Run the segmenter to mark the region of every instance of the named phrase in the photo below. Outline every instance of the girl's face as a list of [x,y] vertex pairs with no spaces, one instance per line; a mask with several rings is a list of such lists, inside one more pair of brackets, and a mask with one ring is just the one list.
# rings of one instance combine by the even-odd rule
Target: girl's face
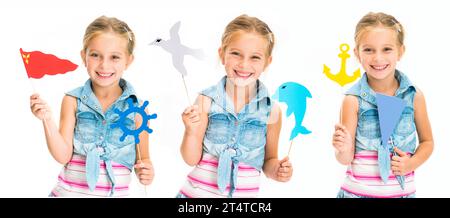
[[404,51],[404,46],[399,46],[397,40],[397,33],[391,29],[383,27],[375,27],[375,28],[367,30],[361,37],[359,46],[354,50],[355,54],[365,71],[366,71],[369,78],[378,80],[382,80],[392,76],[393,78],[396,67],[397,61],[399,61]]
[[219,49],[219,54],[222,63],[225,67],[225,69],[228,79],[238,86],[246,86],[251,84],[256,81],[267,66],[271,63],[272,57],[267,55],[268,41],[259,34],[255,33],[240,32],[235,35],[225,50]]
[[128,40],[115,33],[110,32],[106,33],[101,33],[93,38],[90,42],[86,50],[86,52],[82,51],[81,56],[86,67],[91,80],[94,84],[103,87],[107,87],[118,83],[123,73],[132,62],[133,60],[133,56],[128,54],[127,49]]

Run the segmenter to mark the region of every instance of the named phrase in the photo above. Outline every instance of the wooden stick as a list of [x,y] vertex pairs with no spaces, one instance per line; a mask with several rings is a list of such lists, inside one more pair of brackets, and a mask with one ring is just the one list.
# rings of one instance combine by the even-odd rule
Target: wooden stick
[[[50,130],[46,121],[46,110],[44,110],[43,115],[43,121],[42,119],[45,129],[47,129],[48,136],[50,137],[52,135],[51,130]],[[29,77],[29,81],[33,90],[33,94],[37,93],[34,84],[30,78]],[[45,133],[45,130],[44,131]]]
[[[339,122],[342,126],[343,125],[342,120],[343,122],[343,104],[341,103],[340,111],[340,115]],[[341,85],[341,95],[345,97],[344,90],[344,89]],[[342,101],[343,103],[343,98]]]
[[188,102],[191,107],[192,103],[192,102],[190,98],[186,83],[184,75],[182,75],[183,85],[184,83],[185,92],[187,96]]
[[[137,143],[136,148],[138,155],[138,160],[140,160],[141,164],[143,164],[142,160],[141,155],[139,144],[138,145]],[[144,185],[144,190],[146,198],[147,196],[147,185]]]
[[295,138],[291,140],[290,146],[288,152],[288,158],[290,156],[290,152],[292,147],[293,142]]

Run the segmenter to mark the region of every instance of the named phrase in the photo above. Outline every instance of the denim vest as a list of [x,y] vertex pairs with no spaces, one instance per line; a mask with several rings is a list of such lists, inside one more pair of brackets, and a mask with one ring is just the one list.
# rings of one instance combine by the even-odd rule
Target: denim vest
[[[128,106],[125,99],[132,98],[136,107],[139,103],[134,90],[130,83],[122,79],[118,82],[123,91],[121,96],[109,107],[105,113],[102,112],[102,108],[91,88],[91,81],[89,78],[84,85],[65,94],[77,98],[76,123],[73,141],[74,149],[74,153],[86,156],[86,180],[91,191],[95,189],[99,173],[101,161],[105,162],[107,174],[112,184],[112,189],[110,194],[112,195],[114,191],[115,183],[111,161],[121,164],[132,170],[136,158],[135,151],[135,142],[133,136],[128,136],[122,141],[119,140],[123,133],[120,128],[110,128],[111,124],[116,123],[119,119],[119,115],[114,112],[115,107],[121,111],[127,110]],[[135,125],[134,114],[132,113],[127,116],[125,123],[128,129],[135,129]]]
[[[348,95],[353,95],[358,97],[359,106],[358,111],[358,119],[355,138],[356,142],[355,152],[363,150],[369,150],[378,151],[380,157],[381,141],[381,133],[376,100],[376,94],[370,87],[367,81],[366,72],[357,84],[356,84],[345,93]],[[405,74],[397,70],[395,72],[395,77],[399,84],[399,88],[395,91],[395,96],[406,101],[406,106],[402,113],[401,117],[393,133],[390,138],[390,143],[393,143],[393,146],[397,147],[402,151],[414,154],[416,147],[416,128],[414,120],[414,100],[416,89],[412,84]],[[380,170],[384,169],[384,172],[389,172],[391,166],[386,166],[380,161]],[[393,152],[391,147],[390,152]]]
[[[367,74],[365,73],[358,83],[353,86],[346,94],[349,95],[354,95],[358,97],[359,106],[358,111],[358,123],[356,129],[355,142],[355,154],[362,150],[373,150],[378,152],[378,165],[379,173],[384,183],[387,183],[391,168],[390,159],[390,155],[397,155],[392,148],[397,147],[401,150],[410,154],[414,154],[416,147],[416,126],[414,122],[414,98],[416,89],[406,75],[395,69],[395,79],[399,82],[399,87],[396,91],[394,96],[403,99],[407,103],[401,115],[400,120],[394,130],[389,139],[390,146],[381,146],[381,133],[376,100],[376,94],[370,87],[367,81]],[[395,176],[403,189],[404,187],[404,176]]]
[[271,101],[266,87],[257,79],[257,94],[237,115],[234,111],[234,106],[233,102],[226,93],[225,88],[227,78],[225,75],[218,84],[202,91],[200,94],[211,98],[211,106],[208,115],[208,125],[203,142],[203,152],[216,156],[218,158],[217,183],[220,191],[223,193],[229,181],[230,185],[230,190],[229,197],[234,192],[237,179],[238,165],[241,162],[249,165],[260,171],[261,171],[264,162],[267,128],[267,122],[271,109]]

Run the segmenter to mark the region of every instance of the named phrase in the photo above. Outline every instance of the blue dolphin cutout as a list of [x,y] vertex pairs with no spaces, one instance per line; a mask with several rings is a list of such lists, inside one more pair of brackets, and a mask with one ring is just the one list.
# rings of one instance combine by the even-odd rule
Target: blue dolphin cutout
[[279,86],[275,93],[272,97],[280,102],[285,102],[288,106],[286,114],[286,117],[289,117],[293,113],[295,117],[295,126],[291,132],[290,140],[293,140],[299,133],[304,134],[309,134],[312,132],[302,125],[306,109],[306,98],[313,98],[310,92],[307,88],[300,84],[293,82],[286,82]]
[[[385,95],[377,93],[376,98],[378,110],[378,114],[380,126],[382,145],[378,151],[378,158],[380,173],[380,175],[384,183],[386,183],[388,179],[390,167],[390,153],[393,152],[395,156],[396,154],[393,150],[393,144],[388,142],[393,132],[399,121],[403,111],[406,105],[405,101],[399,98]],[[404,187],[404,176],[395,176],[403,189]]]

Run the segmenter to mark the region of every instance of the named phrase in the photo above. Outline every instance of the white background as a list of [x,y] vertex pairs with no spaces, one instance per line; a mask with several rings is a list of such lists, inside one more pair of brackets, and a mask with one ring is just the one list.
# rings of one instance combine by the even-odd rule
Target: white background
[[[38,50],[71,60],[81,66],[76,71],[31,81],[36,89],[50,104],[54,113],[54,118],[58,119],[61,101],[65,92],[82,85],[88,77],[79,57],[84,31],[88,24],[101,15],[114,16],[127,22],[136,35],[137,41],[135,61],[123,77],[131,82],[142,99],[150,100],[149,112],[158,113],[158,118],[151,123],[154,133],[150,135],[150,150],[156,173],[153,184],[147,187],[148,197],[174,197],[184,182],[191,168],[183,162],[179,150],[184,128],[180,114],[188,104],[180,75],[172,66],[170,55],[158,47],[147,46],[157,37],[168,38],[170,27],[177,21],[181,21],[180,35],[182,43],[193,48],[202,48],[208,56],[203,62],[190,57],[185,58],[185,64],[188,71],[187,82],[191,98],[199,91],[217,82],[225,74],[217,56],[221,35],[227,23],[237,16],[243,13],[258,17],[267,23],[275,34],[276,41],[272,66],[260,77],[272,93],[282,82],[293,81],[303,84],[311,91],[313,98],[309,100],[304,124],[313,134],[297,136],[291,154],[291,160],[294,166],[294,175],[289,183],[279,183],[263,177],[259,197],[335,197],[344,178],[346,167],[339,164],[334,157],[334,151],[330,142],[334,124],[338,119],[339,111],[344,89],[326,78],[322,72],[324,63],[330,67],[333,73],[339,72],[340,62],[338,56],[340,43],[348,43],[353,50],[353,35],[355,26],[359,19],[369,11],[382,11],[393,15],[404,25],[406,32],[406,54],[398,66],[425,94],[434,135],[435,149],[430,159],[416,171],[417,197],[450,197],[449,143],[447,126],[449,121],[447,104],[449,71],[448,65],[450,42],[448,3],[444,1],[372,1],[368,0],[314,1],[192,1],[98,1],[91,3],[83,2],[40,1],[15,1],[18,3],[0,3],[1,40],[0,131],[0,197],[46,197],[56,183],[61,166],[49,154],[44,137],[42,123],[31,114],[29,107],[29,97],[33,90],[24,68],[19,52],[19,48],[29,51]],[[283,117],[283,124],[279,147],[280,158],[286,155],[289,147],[288,137],[294,124],[293,117]],[[145,197],[143,186],[133,177],[131,197]],[[351,73],[359,67],[353,56],[348,61],[347,70]]]

